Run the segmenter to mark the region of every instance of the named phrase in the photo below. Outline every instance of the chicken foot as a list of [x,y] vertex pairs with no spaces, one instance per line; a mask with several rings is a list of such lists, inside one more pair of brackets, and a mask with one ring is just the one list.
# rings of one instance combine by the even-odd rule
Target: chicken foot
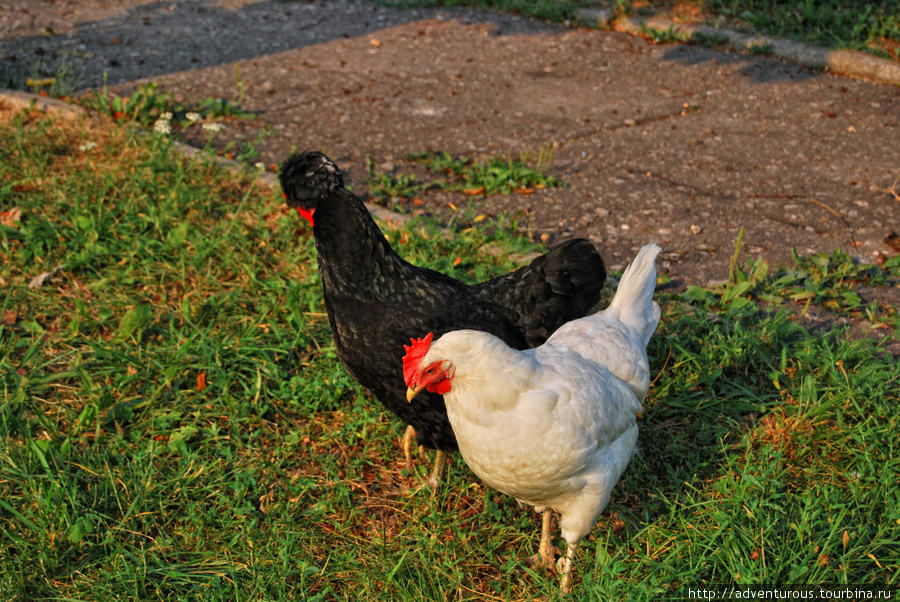
[[549,570],[553,570],[555,566],[556,557],[560,551],[553,545],[551,536],[552,528],[552,510],[547,509],[542,511],[542,531],[539,545],[538,552],[525,560],[527,564],[535,568],[541,568]]
[[440,450],[436,450],[435,462],[432,470],[427,480],[428,484],[434,489],[438,489],[442,480],[445,475],[447,466],[449,459],[446,453]]
[[558,563],[563,565],[561,570],[562,576],[560,588],[563,595],[570,593],[572,588],[572,573],[574,562],[575,552],[577,548],[577,544],[568,544],[567,553],[565,559],[560,558]]
[[[437,449],[433,468],[427,479],[427,484],[434,489],[438,488],[446,473],[446,469],[449,459],[446,453]],[[411,455],[412,441],[416,434],[414,427],[408,425],[402,439],[401,444],[405,457],[407,468],[412,470],[412,453]],[[419,445],[419,454],[420,458],[424,458],[424,448]]]

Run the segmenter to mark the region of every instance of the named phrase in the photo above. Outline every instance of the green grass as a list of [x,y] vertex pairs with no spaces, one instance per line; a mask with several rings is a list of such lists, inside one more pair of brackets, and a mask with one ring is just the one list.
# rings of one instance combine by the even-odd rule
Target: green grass
[[244,84],[240,81],[236,67],[236,90],[237,100],[231,102],[224,98],[209,97],[200,101],[187,104],[177,101],[171,93],[159,89],[160,84],[149,82],[142,84],[128,97],[122,97],[108,91],[107,86],[82,96],[80,100],[81,104],[102,114],[108,115],[117,120],[126,120],[146,127],[165,122],[167,133],[178,133],[199,121],[211,122],[218,119],[255,119],[257,115],[242,110],[240,106],[244,95]]
[[651,41],[656,44],[673,43],[687,43],[691,41],[693,36],[675,30],[674,25],[670,25],[666,30],[650,27],[644,24],[641,26],[641,33]]
[[881,267],[871,264],[860,264],[839,247],[832,254],[818,253],[803,258],[793,249],[793,265],[780,268],[770,275],[768,261],[764,258],[752,259],[747,266],[738,265],[737,261],[743,236],[741,229],[732,262],[729,281],[707,289],[691,285],[682,296],[689,301],[717,302],[723,308],[736,309],[749,305],[755,307],[760,304],[775,308],[790,303],[805,305],[803,313],[811,303],[823,307],[836,315],[849,317],[875,325],[894,328],[894,336],[900,336],[900,315],[895,307],[874,301],[865,306],[858,292],[861,286],[869,288],[891,286],[900,275],[900,256],[895,256],[885,261]]
[[896,51],[900,49],[900,2],[893,0],[883,2],[873,1],[842,0],[704,0],[704,7],[712,13],[728,19],[738,19],[752,29],[830,47],[864,50],[899,61]]
[[[886,58],[900,61],[900,1],[890,0],[886,2],[847,0],[616,0],[615,9],[618,14],[632,16],[650,15],[662,11],[669,11],[678,18],[689,21],[702,21],[777,36],[790,38],[809,43],[828,47],[861,50]],[[685,41],[672,38],[663,41]],[[700,43],[705,40],[691,40]],[[651,36],[660,37],[652,32]]]
[[[539,517],[480,484],[456,456],[447,485],[435,496],[415,490],[428,463],[407,472],[398,449],[403,427],[356,385],[336,360],[322,303],[313,241],[305,224],[283,206],[279,195],[201,161],[184,161],[163,136],[146,137],[97,120],[83,128],[22,113],[0,125],[0,211],[21,208],[22,219],[0,227],[0,591],[5,599],[139,600],[413,600],[558,599],[556,578],[527,571],[517,559],[532,554],[537,543]],[[714,293],[696,300],[662,295],[663,322],[649,349],[654,384],[641,423],[640,453],[626,472],[600,522],[581,547],[574,599],[661,599],[685,586],[745,583],[896,585],[900,568],[900,455],[897,450],[900,367],[873,344],[807,333],[790,313],[763,312],[754,304],[729,304]],[[408,259],[473,281],[512,269],[512,256],[536,248],[515,235],[515,221],[484,221],[445,237],[435,224],[419,220],[386,234]],[[27,287],[33,277],[60,265],[59,273],[37,289]]]
[[521,152],[518,159],[502,154],[480,161],[453,157],[447,153],[426,152],[417,154],[412,158],[433,173],[443,176],[438,182],[438,186],[450,190],[476,192],[480,194],[507,194],[524,190],[529,193],[532,188],[546,188],[565,187],[564,183],[545,173],[550,169],[553,159],[552,144],[547,143],[536,153]]
[[[600,3],[589,0],[405,0],[400,2],[386,1],[389,5],[411,6],[465,6],[509,12],[560,22],[573,19],[577,10],[586,6],[606,5],[622,16],[647,16],[663,11],[671,11],[681,19],[689,21],[704,21],[798,40],[827,47],[863,50],[881,57],[900,60],[900,0],[612,0]],[[646,33],[659,42],[689,41],[666,33],[651,30]],[[721,45],[721,40],[699,38],[691,41],[706,45]]]
[[382,203],[415,197],[426,190],[436,188],[473,195],[511,194],[516,193],[531,194],[535,188],[566,187],[565,183],[547,174],[552,164],[553,154],[552,145],[547,144],[537,153],[522,152],[517,160],[510,155],[497,155],[482,160],[454,157],[447,153],[421,152],[407,158],[421,165],[435,177],[425,182],[417,180],[414,174],[399,174],[395,176],[379,172],[370,157],[367,161],[369,193]]

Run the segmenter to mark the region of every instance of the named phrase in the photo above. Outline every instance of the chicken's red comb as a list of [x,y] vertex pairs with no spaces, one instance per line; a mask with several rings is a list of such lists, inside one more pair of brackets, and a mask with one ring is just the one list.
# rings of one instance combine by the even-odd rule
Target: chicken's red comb
[[411,339],[411,345],[404,345],[406,353],[403,358],[403,369],[404,379],[407,385],[411,385],[421,360],[428,351],[433,339],[433,333],[429,332],[424,338]]

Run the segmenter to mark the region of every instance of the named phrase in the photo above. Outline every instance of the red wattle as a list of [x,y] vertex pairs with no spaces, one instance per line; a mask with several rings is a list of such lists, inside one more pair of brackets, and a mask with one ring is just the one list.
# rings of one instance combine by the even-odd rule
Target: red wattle
[[316,210],[314,209],[310,209],[308,210],[298,206],[298,213],[305,219],[310,223],[310,226],[314,226],[314,221],[313,216]]
[[450,391],[451,387],[450,379],[446,379],[427,387],[427,390],[431,392],[443,395]]

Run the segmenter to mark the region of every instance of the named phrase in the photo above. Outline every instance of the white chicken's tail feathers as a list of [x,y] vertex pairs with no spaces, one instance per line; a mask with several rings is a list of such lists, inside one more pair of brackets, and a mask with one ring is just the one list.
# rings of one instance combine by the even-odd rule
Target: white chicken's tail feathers
[[655,263],[657,255],[662,251],[656,243],[649,243],[642,247],[635,258],[624,272],[610,306],[618,311],[621,322],[637,330],[646,346],[657,327],[661,314],[660,306],[653,300],[657,276]]

